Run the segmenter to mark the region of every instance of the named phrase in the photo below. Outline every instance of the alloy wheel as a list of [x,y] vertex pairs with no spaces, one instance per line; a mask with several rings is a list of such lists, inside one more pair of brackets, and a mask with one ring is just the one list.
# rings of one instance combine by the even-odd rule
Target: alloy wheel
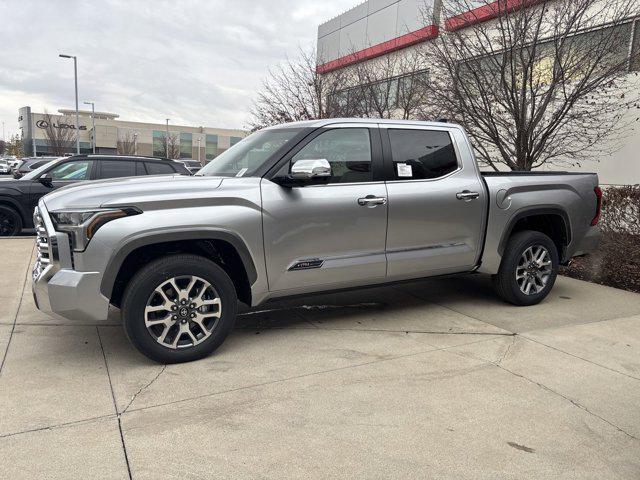
[[0,211],[0,236],[10,236],[16,233],[17,224],[15,216],[4,212]]
[[173,349],[180,349],[192,347],[201,343],[211,336],[220,318],[222,311],[222,305],[218,294],[214,287],[207,281],[197,276],[185,275],[173,277],[163,282],[155,288],[147,301],[144,313],[144,319],[147,330],[154,339],[163,346]]
[[552,262],[550,253],[543,245],[534,245],[527,248],[522,254],[518,262],[515,275],[516,281],[522,293],[526,295],[534,295],[540,293],[546,286],[551,276],[552,270]]

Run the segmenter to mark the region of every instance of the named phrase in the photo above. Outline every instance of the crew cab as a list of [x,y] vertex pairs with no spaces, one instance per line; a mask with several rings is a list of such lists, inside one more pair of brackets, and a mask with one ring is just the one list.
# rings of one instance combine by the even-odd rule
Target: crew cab
[[[19,169],[24,168],[15,180],[0,180],[0,236],[13,236],[19,234],[23,228],[33,228],[32,213],[41,197],[58,188],[83,181],[145,175],[172,174],[190,175],[189,171],[182,163],[157,157],[96,155],[91,154],[65,157],[35,157],[20,165]],[[28,168],[29,163],[34,169]]]
[[219,346],[234,326],[238,300],[253,307],[273,298],[381,284],[440,275],[475,272],[492,275],[498,295],[510,303],[523,306],[542,302],[553,286],[560,265],[597,247],[601,192],[596,174],[558,172],[481,174],[463,127],[454,124],[387,120],[331,119],[278,125],[253,133],[213,160],[194,177],[170,176],[115,180],[80,185],[54,192],[41,199],[35,212],[38,258],[33,271],[33,290],[38,309],[78,321],[106,319],[110,304],[120,308],[126,333],[134,345],[149,358],[165,363],[193,360],[209,354]]

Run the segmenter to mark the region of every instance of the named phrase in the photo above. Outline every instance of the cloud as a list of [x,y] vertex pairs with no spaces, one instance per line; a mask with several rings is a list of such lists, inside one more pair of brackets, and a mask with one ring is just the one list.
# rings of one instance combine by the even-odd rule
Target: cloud
[[95,100],[97,110],[119,113],[121,119],[162,123],[167,116],[175,124],[197,125],[236,128],[244,126],[250,104],[269,67],[295,54],[299,46],[310,48],[314,45],[317,25],[354,5],[357,0],[266,0],[139,1],[113,0],[95,2],[75,0],[2,0],[0,7],[2,22],[3,47],[0,51],[0,119],[6,123],[7,136],[17,131],[17,109],[28,104],[36,111],[74,107],[72,61],[58,58],[59,53],[78,55],[79,100]]

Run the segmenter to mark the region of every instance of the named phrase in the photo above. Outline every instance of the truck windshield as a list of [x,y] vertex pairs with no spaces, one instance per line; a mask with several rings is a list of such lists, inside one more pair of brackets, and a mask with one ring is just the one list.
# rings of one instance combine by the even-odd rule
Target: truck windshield
[[272,154],[284,145],[300,132],[301,128],[286,128],[284,129],[264,130],[251,134],[215,158],[199,171],[196,175],[235,177],[252,176],[269,158]]

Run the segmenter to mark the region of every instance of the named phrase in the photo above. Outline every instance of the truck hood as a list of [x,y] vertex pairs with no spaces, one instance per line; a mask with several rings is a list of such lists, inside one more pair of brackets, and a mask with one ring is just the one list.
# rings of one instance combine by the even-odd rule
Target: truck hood
[[[207,205],[207,198],[218,197],[214,193],[220,186],[225,177],[217,177],[168,175],[133,177],[106,180],[85,182],[61,188],[43,197],[44,202],[48,210],[53,211],[63,209],[77,209],[124,206],[136,206],[143,210],[167,208],[174,208],[181,205]],[[227,190],[226,195],[233,194]]]

